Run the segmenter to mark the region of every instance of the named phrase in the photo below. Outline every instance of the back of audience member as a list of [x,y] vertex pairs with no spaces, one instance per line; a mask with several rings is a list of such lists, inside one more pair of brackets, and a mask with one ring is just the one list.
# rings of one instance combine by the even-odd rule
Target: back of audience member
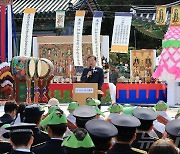
[[42,121],[43,125],[47,125],[48,134],[51,138],[50,140],[43,144],[38,145],[32,150],[37,154],[64,154],[63,148],[61,146],[63,139],[63,135],[65,132],[67,128],[67,121],[66,116],[63,111],[59,109],[54,111],[49,115]]
[[4,112],[5,112],[3,116],[1,118],[0,116],[0,121],[7,123],[12,123],[14,120],[16,116],[18,106],[17,105],[15,102],[6,102],[4,106]]
[[161,100],[156,103],[158,104],[155,104],[154,108],[155,108],[158,115],[157,119],[158,121],[159,122],[164,124],[165,125],[166,125],[168,121],[172,120],[172,118],[168,116],[167,111],[167,110],[169,107],[169,105],[163,101]]
[[139,125],[140,127],[140,120],[135,117],[131,115],[121,114],[122,115],[117,115],[117,116],[112,118],[112,124],[118,129],[118,133],[115,138],[116,139],[116,143],[113,145],[112,149],[111,149],[106,153],[111,154],[138,154],[142,153],[145,154],[148,152],[135,148],[134,149],[131,145],[134,140],[135,140],[136,136],[136,129]]
[[[20,121],[22,122],[24,118],[24,113],[25,109],[28,104],[25,102],[24,103],[20,103],[17,109],[17,117],[20,116]],[[18,114],[19,114],[19,115],[18,116]]]
[[100,153],[104,154],[109,150],[112,145],[112,137],[116,136],[118,132],[117,128],[112,124],[103,120],[94,119],[89,121],[88,121],[85,126],[85,127],[90,135],[95,146],[94,154],[98,154]]
[[74,110],[73,115],[74,116],[76,117],[76,124],[78,128],[85,128],[85,126],[86,122],[90,120],[95,118],[96,114],[97,114],[94,108],[91,106],[83,105],[85,106],[80,106]]
[[167,131],[167,136],[165,137],[167,137],[173,140],[173,141],[176,146],[176,147],[180,148],[180,119],[174,119],[176,120],[172,120],[167,123],[165,127],[166,133]]
[[34,140],[32,133],[33,135],[33,131],[32,130],[35,126],[35,124],[21,123],[17,124],[15,124],[5,128],[8,130],[10,130],[10,142],[13,147],[13,151],[10,152],[10,154],[34,154],[34,153],[30,151],[31,146],[33,142],[33,138]]
[[117,115],[118,115],[123,112],[123,106],[117,103],[114,103],[110,105],[108,109],[108,110],[110,113],[107,119],[105,120],[109,122],[110,122],[113,117]]
[[140,120],[141,124],[138,128],[137,126],[137,133],[136,138],[132,144],[132,147],[147,151],[148,151],[150,147],[157,139],[157,138],[152,137],[148,134],[153,128],[153,121],[156,120],[157,116],[157,114],[153,111],[151,109],[143,108],[139,107],[141,108],[137,108],[133,111],[133,115]]
[[24,122],[29,123],[35,123],[37,127],[33,129],[34,136],[34,140],[32,146],[42,143],[46,141],[50,140],[50,138],[47,133],[44,132],[39,129],[41,120],[42,118],[42,116],[44,112],[44,110],[41,111],[37,104],[32,104],[34,105],[30,105],[25,108],[24,115]]
[[73,115],[73,111],[77,108],[79,107],[79,103],[77,102],[71,102],[68,106],[67,111],[68,109],[69,113],[67,116],[68,128],[72,131],[77,128],[76,125],[76,119]]
[[157,140],[159,141],[154,142],[149,150],[149,153],[147,154],[178,154],[178,151],[174,144],[173,142],[172,144],[172,141],[165,139],[167,140],[161,139]]
[[74,132],[63,141],[62,145],[64,149],[65,153],[66,154],[93,154],[94,146],[94,144],[86,129],[82,128],[76,128]]

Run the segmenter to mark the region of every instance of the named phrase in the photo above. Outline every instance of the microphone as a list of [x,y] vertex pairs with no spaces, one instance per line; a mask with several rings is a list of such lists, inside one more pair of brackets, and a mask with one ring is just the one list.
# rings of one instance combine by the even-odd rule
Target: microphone
[[[89,72],[90,70],[92,74],[93,72],[92,71],[92,67],[90,65],[89,70]],[[88,76],[91,77],[93,75]]]

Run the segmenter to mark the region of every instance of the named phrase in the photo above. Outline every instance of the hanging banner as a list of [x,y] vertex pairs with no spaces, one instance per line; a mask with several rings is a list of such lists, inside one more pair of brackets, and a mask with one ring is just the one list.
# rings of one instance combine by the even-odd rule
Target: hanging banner
[[114,25],[113,30],[112,41],[111,52],[127,53],[128,52],[129,40],[131,26],[132,14],[128,12],[116,12],[115,15]]
[[73,46],[73,53],[74,65],[77,66],[83,66],[82,55],[82,35],[83,25],[84,21],[85,11],[76,11],[76,13],[74,25],[74,31]]
[[8,62],[10,62],[12,58],[12,8],[10,4],[8,5],[7,6],[7,24],[8,38]]
[[156,22],[155,20],[156,25],[165,25],[166,23],[166,6],[157,6],[156,9]]
[[20,56],[26,56],[30,57],[31,55],[31,51],[32,35],[33,29],[34,17],[36,10],[33,8],[26,8],[24,11],[24,13],[22,25],[21,37],[20,50]]
[[58,10],[56,12],[56,28],[64,28],[65,12],[66,11]]
[[5,62],[6,58],[5,60],[6,54],[5,55],[6,51],[6,43],[5,45],[6,41],[6,5],[4,4],[3,3],[0,7],[1,8],[0,13],[0,19],[1,17],[0,22],[0,44],[1,42],[0,47],[1,54],[0,57],[1,62]]
[[174,26],[179,26],[180,24],[180,6],[172,6],[171,9],[171,25]]
[[100,39],[101,25],[103,13],[102,11],[94,11],[94,14],[92,24],[92,43],[93,55],[96,56],[97,60],[97,64],[96,65],[100,67],[102,67],[101,57],[100,50]]

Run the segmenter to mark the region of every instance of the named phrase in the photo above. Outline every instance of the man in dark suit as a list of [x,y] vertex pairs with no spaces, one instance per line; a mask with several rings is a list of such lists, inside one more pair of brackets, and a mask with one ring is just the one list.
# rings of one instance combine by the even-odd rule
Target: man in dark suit
[[1,118],[0,116],[0,121],[4,123],[9,123],[9,124],[13,122],[16,116],[18,106],[17,105],[15,102],[6,102],[4,107],[4,111],[5,113]]
[[[84,68],[81,78],[81,81],[87,83],[98,83],[98,90],[101,90],[102,88],[102,86],[104,82],[104,72],[102,68],[96,66],[96,64],[97,60],[95,56],[89,56],[87,60],[88,60],[88,67],[86,68]],[[102,94],[98,94],[98,99],[101,101]]]

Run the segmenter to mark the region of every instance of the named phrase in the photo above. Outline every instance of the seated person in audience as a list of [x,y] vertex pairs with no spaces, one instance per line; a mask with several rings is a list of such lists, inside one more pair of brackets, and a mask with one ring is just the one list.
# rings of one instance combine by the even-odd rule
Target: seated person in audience
[[5,112],[3,116],[0,117],[0,121],[3,122],[8,123],[12,123],[16,117],[17,109],[18,107],[16,103],[14,102],[6,102],[4,106],[4,112]]
[[180,108],[177,112],[176,116],[175,114],[175,119],[180,119]]
[[3,153],[7,153],[11,151],[12,149],[12,147],[9,141],[5,141],[3,136],[2,135],[4,134],[2,126],[3,127],[5,125],[9,125],[10,127],[10,124],[4,124],[4,123],[0,121],[0,128],[1,126],[0,131],[1,135],[0,144],[0,153],[2,154]]
[[158,116],[157,118],[158,122],[163,123],[165,125],[166,125],[168,121],[172,120],[173,119],[169,116],[168,116],[167,112],[166,112],[169,107],[168,104],[161,100],[156,103],[158,104],[155,104],[154,108],[156,109]]
[[107,153],[108,154],[133,154],[146,153],[148,152],[135,148],[134,149],[131,145],[134,140],[135,140],[136,136],[136,130],[139,125],[140,127],[140,121],[135,117],[131,115],[122,114],[120,115],[114,116],[111,121],[113,125],[117,128],[118,132],[118,133],[115,138],[116,142],[113,146]]
[[123,106],[117,103],[114,103],[110,105],[108,109],[108,110],[110,113],[107,119],[105,120],[109,122],[110,122],[113,117],[122,113],[123,111]]
[[[156,119],[156,120],[153,121],[153,129],[148,133],[151,137],[162,138],[164,133],[165,133],[165,125],[164,124],[160,122]],[[156,110],[153,106],[151,109],[155,112],[156,112]]]
[[68,109],[69,113],[67,117],[68,124],[68,128],[71,130],[73,130],[77,128],[76,125],[76,119],[73,115],[73,111],[78,107],[79,107],[79,103],[77,102],[71,102],[68,106],[67,111]]
[[51,138],[50,140],[42,144],[37,145],[33,147],[33,151],[37,154],[64,154],[64,152],[61,146],[61,145],[63,141],[63,136],[66,131],[67,127],[67,121],[66,116],[62,110],[56,110],[46,117],[42,122],[42,124],[47,125],[48,134]]
[[48,104],[44,106],[48,107],[48,113],[43,115],[42,118],[43,119],[47,116],[54,110],[58,108],[59,110],[59,106],[57,105],[59,105],[59,101],[55,98],[51,98],[48,102]]
[[147,154],[162,154],[160,153],[165,154],[179,154],[178,150],[172,141],[167,139],[166,140],[162,139],[159,139],[159,140],[153,143],[149,150],[149,153]]
[[116,127],[112,124],[103,120],[94,119],[89,121],[85,124],[85,127],[90,135],[95,146],[95,149],[93,154],[106,154],[107,151],[111,148],[112,144],[112,138],[117,135],[118,131]]
[[91,106],[83,105],[85,106],[80,106],[74,110],[73,115],[74,117],[75,115],[76,121],[76,126],[79,128],[85,128],[85,126],[86,122],[90,120],[95,118],[96,114],[97,114],[95,109]]
[[164,137],[167,137],[173,140],[173,141],[176,146],[176,147],[180,148],[180,119],[174,119],[176,120],[172,120],[170,121],[166,124],[165,129],[167,133]]
[[48,102],[48,105],[51,106],[58,106],[59,105],[59,101],[55,98],[51,98]]
[[40,124],[44,110],[40,110],[39,106],[36,104],[32,104],[34,105],[30,105],[25,108],[24,115],[24,122],[29,123],[35,123],[36,125],[36,126],[33,130],[34,136],[34,140],[32,146],[33,148],[33,146],[44,142],[50,140],[50,138],[47,133],[40,130]]
[[8,130],[10,130],[10,142],[13,147],[13,151],[10,152],[10,154],[34,154],[34,153],[30,151],[31,146],[33,142],[33,133],[32,129],[36,126],[35,124],[21,123],[12,125],[11,126],[6,128]]
[[64,140],[62,144],[65,154],[93,154],[94,146],[94,144],[86,129],[82,128],[77,128],[73,133]]
[[133,141],[132,146],[132,147],[140,149],[146,151],[148,151],[150,147],[157,139],[157,138],[152,137],[148,134],[153,128],[153,121],[156,120],[157,116],[156,112],[155,112],[150,109],[144,108],[138,107],[140,108],[136,108],[133,112],[133,116],[134,116],[140,120],[141,124],[138,128],[137,126],[137,130],[136,139]]
[[28,104],[25,102],[21,103],[20,103],[17,109],[17,115],[16,119],[17,119],[19,115],[20,118],[20,122],[23,122],[24,116],[24,111],[26,107]]

